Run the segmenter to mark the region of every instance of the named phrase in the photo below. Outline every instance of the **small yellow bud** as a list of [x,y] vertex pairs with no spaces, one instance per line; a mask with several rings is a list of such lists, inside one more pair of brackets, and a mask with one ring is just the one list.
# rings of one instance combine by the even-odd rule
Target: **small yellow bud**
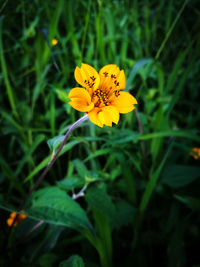
[[54,38],[54,40],[53,38],[51,43],[53,47],[54,46],[58,44],[58,40]]

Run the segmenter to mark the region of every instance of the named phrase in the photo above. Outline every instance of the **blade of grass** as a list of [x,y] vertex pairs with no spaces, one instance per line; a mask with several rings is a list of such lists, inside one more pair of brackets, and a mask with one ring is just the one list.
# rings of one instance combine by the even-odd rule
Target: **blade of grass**
[[150,174],[150,179],[146,186],[144,193],[143,193],[139,207],[139,212],[142,214],[145,210],[149,202],[151,196],[155,187],[160,176],[160,174],[163,168],[170,153],[172,149],[173,145],[173,143],[171,143],[161,162],[158,168],[157,169],[154,173]]
[[17,177],[22,169],[24,165],[30,158],[30,157],[39,145],[40,143],[44,141],[45,137],[45,136],[41,134],[39,135],[38,135],[32,145],[20,161],[17,168],[15,172],[15,176]]
[[199,143],[200,143],[200,137],[196,135],[195,136],[192,132],[186,131],[167,131],[163,132],[158,132],[145,135],[141,136],[136,139],[141,140],[146,140],[154,138],[165,137],[172,137],[172,136],[176,137],[180,137],[190,139],[195,141]]
[[0,61],[3,75],[6,89],[8,97],[9,102],[13,113],[16,117],[18,119],[19,119],[19,115],[16,108],[15,99],[14,93],[11,86],[8,75],[8,71],[6,61],[4,56],[4,52],[2,38],[2,23],[3,19],[1,17],[0,19]]
[[189,0],[185,0],[184,3],[180,9],[173,23],[167,33],[158,51],[157,52],[156,57],[155,55],[155,60],[158,60],[159,57],[167,42],[173,30],[181,15],[185,8],[188,1]]

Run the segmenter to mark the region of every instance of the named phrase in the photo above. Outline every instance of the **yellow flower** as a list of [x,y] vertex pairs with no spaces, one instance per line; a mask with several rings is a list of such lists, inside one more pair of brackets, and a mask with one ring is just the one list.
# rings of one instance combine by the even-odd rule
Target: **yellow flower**
[[57,45],[58,41],[58,40],[54,38],[54,40],[53,38],[51,43],[52,45],[53,46]]
[[194,147],[193,149],[192,147],[192,152],[189,154],[195,159],[199,159],[200,157],[200,148]]
[[113,121],[116,125],[119,120],[119,113],[126,113],[130,112],[135,109],[134,104],[138,104],[136,100],[132,95],[127,92],[122,91],[125,87],[125,76],[124,71],[119,69],[116,65],[112,64],[104,66],[99,73],[92,67],[89,65],[82,63],[81,67],[76,67],[74,74],[77,82],[85,88],[77,87],[70,90],[69,96],[70,100],[69,104],[74,108],[79,111],[84,112],[88,115],[90,120],[95,124],[101,127],[105,124],[107,126],[112,126]]
[[14,219],[16,221],[14,222],[14,226],[16,226],[27,217],[26,216],[25,214],[19,214],[19,215],[16,220],[15,219],[16,218],[17,214],[16,212],[12,212],[11,214],[10,212],[10,216],[7,220],[7,225],[11,227],[13,223]]

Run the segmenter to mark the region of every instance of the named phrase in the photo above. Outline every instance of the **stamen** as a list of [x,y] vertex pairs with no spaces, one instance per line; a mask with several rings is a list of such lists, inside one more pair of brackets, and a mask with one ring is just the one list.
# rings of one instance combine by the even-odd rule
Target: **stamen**
[[116,79],[114,82],[114,84],[117,86],[119,86],[119,81],[118,83]]
[[[95,83],[92,83],[89,80],[86,80],[84,82],[89,88],[92,88],[94,86]],[[94,81],[96,78],[93,76],[93,79],[92,80]],[[91,78],[91,77],[90,77]],[[93,80],[94,79],[94,80]]]
[[120,91],[119,90],[115,90],[114,93],[117,98],[120,94]]
[[98,97],[98,99],[96,103],[95,104],[96,107],[98,107],[102,104],[106,106],[108,106],[108,92],[103,92],[102,90],[98,89],[94,92],[93,93],[93,98],[94,96]]
[[94,82],[96,79],[96,77],[92,76],[89,78]]

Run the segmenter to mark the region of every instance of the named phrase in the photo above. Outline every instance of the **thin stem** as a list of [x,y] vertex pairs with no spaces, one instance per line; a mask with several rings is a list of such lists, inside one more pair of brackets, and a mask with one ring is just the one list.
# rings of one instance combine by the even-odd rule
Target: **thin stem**
[[19,209],[19,210],[23,210],[24,207],[27,201],[31,195],[36,189],[44,178],[47,173],[52,166],[56,160],[59,154],[66,142],[69,136],[74,129],[81,123],[88,119],[88,115],[84,115],[84,116],[75,122],[69,129],[66,134],[62,143],[58,149],[55,155],[50,161],[47,166],[39,177],[35,184],[34,185],[25,198]]
[[75,192],[72,196],[72,199],[75,200],[80,197],[84,196],[84,193],[87,188],[87,185],[85,185],[76,195]]
[[34,231],[44,223],[44,222],[45,221],[41,220],[35,225],[26,233],[25,238],[27,237]]

